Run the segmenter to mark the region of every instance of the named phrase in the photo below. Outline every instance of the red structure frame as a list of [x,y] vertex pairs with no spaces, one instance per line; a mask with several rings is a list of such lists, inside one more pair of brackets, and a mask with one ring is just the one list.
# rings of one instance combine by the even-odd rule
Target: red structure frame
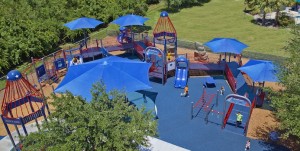
[[[235,94],[228,94],[230,95],[226,96],[224,103],[225,108],[224,108],[226,111],[226,103],[229,102],[230,104],[226,113],[224,117],[223,118],[223,123],[222,128],[226,128],[225,127],[230,116],[235,105],[240,105],[251,108],[249,110],[249,115],[248,119],[244,128],[244,135],[248,134],[247,133],[249,123],[253,108],[255,107],[256,99],[254,98],[255,99],[251,102],[247,97]],[[234,101],[234,99],[238,100],[239,101]],[[233,100],[229,100],[232,98],[234,98]],[[224,112],[225,114],[225,111]]]
[[[166,54],[168,53],[167,48],[167,44],[172,43],[174,43],[174,48],[175,58],[177,58],[177,34],[175,29],[166,11],[162,11],[164,12],[161,12],[160,17],[153,31],[153,37],[154,35],[153,42],[154,48],[157,41],[162,41],[164,46],[164,53]],[[167,60],[166,55],[164,59],[165,60]]]
[[225,65],[225,71],[224,69],[226,77],[229,84],[233,92],[236,93],[237,91],[237,90],[236,86],[237,88],[236,83],[237,83],[234,77],[232,72],[229,67],[227,63]]
[[35,121],[39,130],[39,126],[37,118],[43,116],[46,122],[47,120],[45,110],[45,106],[47,109],[49,114],[50,114],[48,106],[44,99],[44,95],[33,86],[24,78],[20,72],[16,70],[12,70],[7,74],[7,78],[6,85],[4,92],[4,96],[2,100],[1,111],[1,118],[3,122],[7,132],[16,151],[17,147],[12,136],[9,127],[8,129],[8,124],[14,125],[17,132],[20,138],[21,135],[17,126],[17,125],[21,125],[24,131],[25,135],[28,135],[25,124],[35,119]]

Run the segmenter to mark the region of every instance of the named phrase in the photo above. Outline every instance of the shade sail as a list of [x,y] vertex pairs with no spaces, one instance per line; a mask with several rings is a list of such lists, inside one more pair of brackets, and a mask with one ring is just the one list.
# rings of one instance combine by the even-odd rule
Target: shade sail
[[139,25],[141,25],[139,26],[144,25],[144,23],[148,20],[150,19],[137,15],[129,14],[131,15],[128,15],[122,16],[118,18],[111,22],[120,26],[128,26]]
[[65,24],[63,25],[69,28],[71,30],[81,29],[94,28],[99,25],[103,23],[102,21],[97,20],[93,18],[83,17],[77,19],[72,21]]
[[148,74],[151,64],[143,62],[131,60],[114,56],[111,56],[106,58],[78,65],[72,66],[69,68],[67,73],[65,77],[55,90],[54,92],[59,93],[64,93],[67,91],[69,91],[75,95],[80,96],[87,99],[86,100],[91,102],[92,96],[90,92],[93,84],[101,81],[105,84],[107,92],[114,90],[119,90],[127,92],[131,92],[139,90],[150,89],[149,75]]
[[243,72],[247,74],[253,81],[254,82],[262,82],[266,81],[271,82],[277,82],[278,80],[276,73],[277,74],[276,66],[270,61],[264,60],[249,60],[246,64],[239,68],[238,69]]
[[241,54],[243,50],[244,49],[248,47],[247,45],[233,38],[214,38],[214,39],[210,41],[205,43],[204,45],[208,47],[215,53],[228,53]]

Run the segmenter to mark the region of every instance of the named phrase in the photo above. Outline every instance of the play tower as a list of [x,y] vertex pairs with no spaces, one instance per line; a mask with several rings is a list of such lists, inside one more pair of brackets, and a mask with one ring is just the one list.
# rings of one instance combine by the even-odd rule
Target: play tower
[[[154,36],[153,40],[154,48],[156,43],[163,44],[164,46],[164,54],[173,53],[174,53],[175,58],[177,58],[177,34],[175,29],[166,11],[162,11],[164,12],[161,12],[160,17],[153,31],[153,36]],[[164,60],[168,60],[167,59],[165,54],[164,58],[165,56]]]
[[15,149],[17,148],[16,144],[9,129],[8,124],[14,125],[14,126],[20,138],[21,134],[17,126],[17,125],[21,125],[26,136],[28,135],[25,125],[27,123],[34,120],[36,123],[38,129],[40,129],[38,123],[37,118],[43,116],[46,122],[47,120],[45,110],[46,106],[48,110],[48,114],[50,114],[48,107],[41,92],[33,86],[24,78],[20,72],[16,70],[11,70],[7,75],[7,79],[1,106],[1,118],[6,129],[8,135]]

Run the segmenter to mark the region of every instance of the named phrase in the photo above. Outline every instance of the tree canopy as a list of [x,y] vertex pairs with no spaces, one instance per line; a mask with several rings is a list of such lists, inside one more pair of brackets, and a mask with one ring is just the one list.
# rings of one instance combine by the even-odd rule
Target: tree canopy
[[59,97],[53,95],[53,101],[52,105],[55,107],[55,111],[48,118],[48,123],[43,121],[42,130],[39,132],[31,133],[26,137],[23,138],[23,150],[39,150],[43,149],[48,150],[96,150],[138,150],[139,145],[148,146],[146,136],[156,136],[156,126],[157,124],[151,111],[147,112],[143,109],[139,110],[137,108],[125,101],[125,95],[116,91],[107,94],[104,87],[97,83],[92,90],[93,96],[91,103],[86,103],[86,101],[80,97],[73,96],[71,93],[67,93]]
[[244,4],[246,5],[245,9],[248,8],[253,11],[257,13],[261,13],[263,14],[262,23],[263,27],[265,25],[266,15],[266,14],[271,12],[274,11],[276,12],[276,15],[275,20],[277,25],[279,25],[279,19],[280,11],[282,8],[282,6],[286,6],[290,5],[295,1],[293,0],[244,0]]
[[136,1],[136,0],[88,0],[2,0],[0,3],[2,10],[0,13],[0,57],[1,55],[0,73],[4,74],[5,70],[6,70],[25,61],[28,61],[30,57],[40,57],[46,54],[49,54],[57,49],[59,45],[82,34],[81,30],[72,31],[68,30],[63,24],[79,17],[85,16],[88,17],[92,17],[108,23],[117,17],[128,13],[132,13],[141,15],[145,15],[148,8],[145,0]]
[[281,70],[280,77],[281,84],[284,86],[284,89],[279,92],[275,92],[271,93],[272,106],[274,107],[276,115],[280,121],[280,128],[283,130],[285,138],[291,135],[300,138],[300,99],[300,57],[299,59],[300,51],[300,27],[296,26],[292,31],[294,36],[288,41],[288,45],[286,47],[286,52],[290,53],[290,57],[286,60]]
[[188,6],[193,6],[204,3],[211,1],[209,0],[165,0],[165,2],[167,6],[168,9],[177,9]]

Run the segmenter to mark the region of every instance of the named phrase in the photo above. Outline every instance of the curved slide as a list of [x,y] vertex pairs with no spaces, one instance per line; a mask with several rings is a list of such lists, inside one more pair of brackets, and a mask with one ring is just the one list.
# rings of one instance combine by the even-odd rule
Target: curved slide
[[117,41],[121,44],[127,43],[131,43],[131,39],[132,41],[131,37],[129,37],[124,33],[121,32],[117,37]]
[[188,73],[188,69],[184,68],[176,68],[175,76],[175,80],[174,85],[176,88],[184,88],[187,84]]
[[125,42],[123,42],[124,36],[126,34],[120,33],[117,38],[117,41],[122,44],[123,43]]

